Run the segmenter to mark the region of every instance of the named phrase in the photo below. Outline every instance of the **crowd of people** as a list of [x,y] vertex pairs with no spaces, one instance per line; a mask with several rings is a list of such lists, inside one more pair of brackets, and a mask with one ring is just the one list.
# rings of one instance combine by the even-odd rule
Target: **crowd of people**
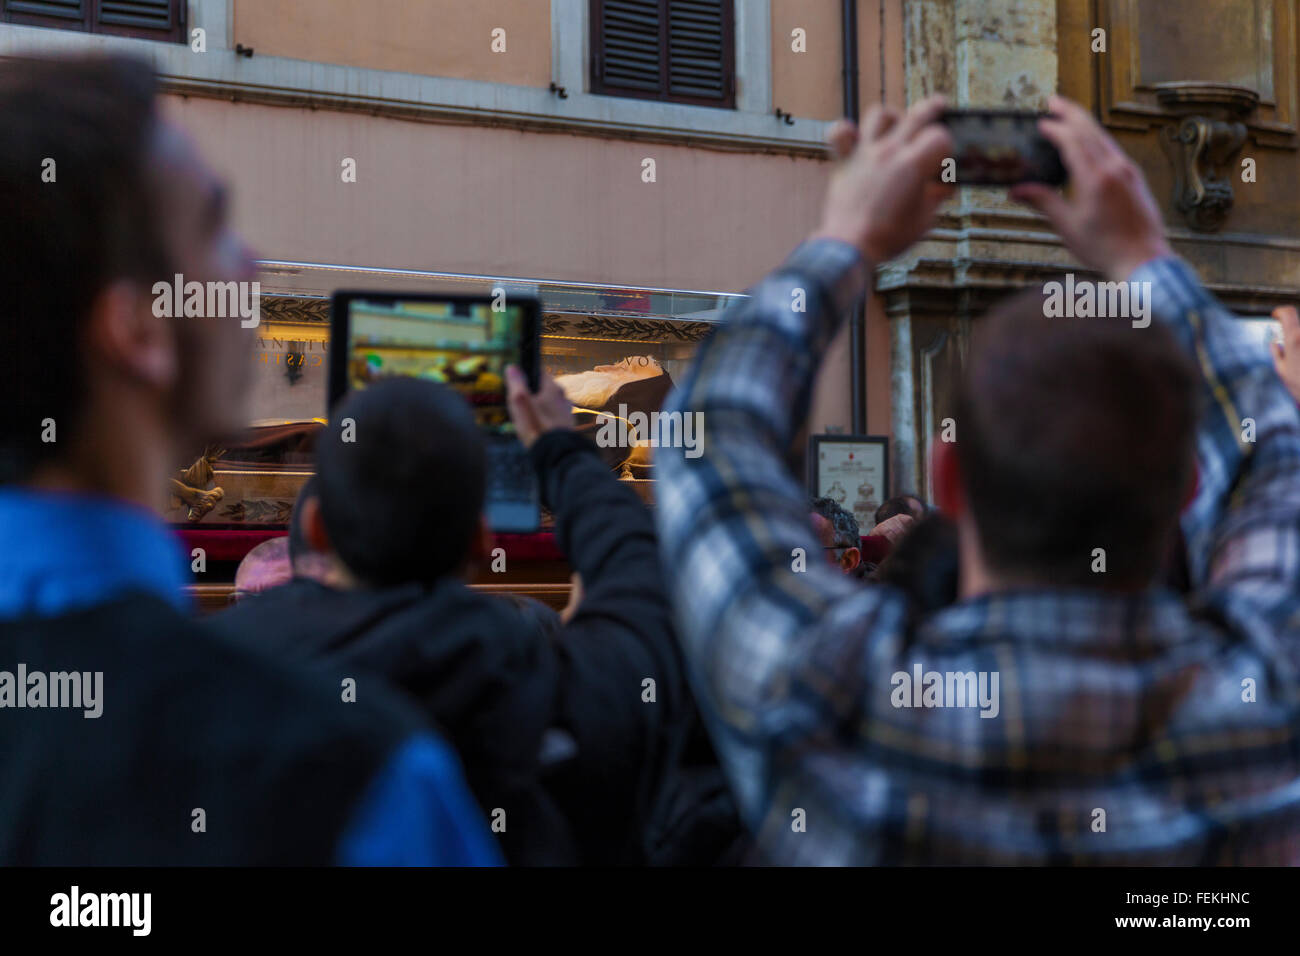
[[[158,111],[156,77],[132,59],[85,57],[0,62],[0,285],[7,293],[0,330],[0,864],[678,865],[1300,863],[1300,411],[1300,320],[1291,309],[1271,358],[1172,252],[1143,175],[1084,108],[1056,96],[1041,127],[1071,174],[1068,194],[1033,183],[1015,187],[1083,265],[1111,281],[1150,283],[1157,322],[1044,317],[1042,290],[1023,291],[983,317],[954,402],[955,440],[932,446],[934,504],[908,494],[885,502],[868,530],[831,498],[809,498],[790,453],[804,429],[819,362],[878,265],[906,253],[954,189],[938,175],[953,146],[935,97],[900,113],[879,106],[831,133],[836,159],[819,228],[723,317],[666,407],[703,416],[700,454],[658,448],[656,506],[648,510],[575,429],[570,401],[549,377],[533,393],[517,368],[507,378],[509,409],[580,587],[564,612],[468,586],[494,546],[483,517],[486,449],[468,408],[454,391],[430,381],[394,378],[348,396],[318,443],[316,475],[299,493],[288,536],[249,555],[236,580],[237,604],[205,619],[189,604],[175,538],[154,512],[172,462],[243,424],[249,339],[237,322],[155,316],[149,292],[157,276],[240,282],[256,275],[252,253],[231,229],[224,188],[185,134]],[[45,158],[58,157],[57,182],[40,181]]]

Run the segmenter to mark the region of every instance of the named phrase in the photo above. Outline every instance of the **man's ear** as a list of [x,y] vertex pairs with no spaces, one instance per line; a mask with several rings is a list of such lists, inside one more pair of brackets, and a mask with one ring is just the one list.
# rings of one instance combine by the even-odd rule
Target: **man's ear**
[[853,547],[845,549],[840,559],[839,563],[842,570],[847,573],[856,569],[861,562],[861,552],[859,548]]
[[313,552],[323,555],[333,554],[333,548],[324,521],[319,496],[311,496],[302,501],[299,506],[302,510],[301,519],[301,524],[306,542]]
[[121,374],[158,391],[170,390],[176,383],[179,363],[175,330],[172,318],[154,316],[152,298],[139,283],[121,278],[100,291],[93,301],[86,329],[86,342],[94,358]]
[[967,506],[955,442],[946,442],[935,438],[930,443],[930,462],[931,480],[935,493],[935,502],[941,511],[954,520],[959,518],[965,513]]

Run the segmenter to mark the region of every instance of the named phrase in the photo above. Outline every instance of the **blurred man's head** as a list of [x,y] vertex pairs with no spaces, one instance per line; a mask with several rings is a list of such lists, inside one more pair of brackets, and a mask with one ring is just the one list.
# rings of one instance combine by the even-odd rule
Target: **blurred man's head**
[[1120,318],[1045,318],[1039,292],[1016,297],[993,311],[981,325],[954,406],[957,442],[933,444],[937,501],[958,522],[961,540],[963,594],[1017,586],[1076,587],[1133,590],[1149,586],[1159,574],[1180,511],[1194,485],[1194,444],[1198,410],[1195,371],[1167,329],[1155,323],[1141,329]]
[[881,563],[874,576],[877,581],[899,587],[907,595],[914,611],[922,615],[935,612],[955,602],[959,592],[959,558],[958,535],[955,524],[946,516],[937,512],[930,512],[917,520]]
[[375,587],[414,583],[430,585],[442,577],[462,572],[471,558],[480,556],[485,547],[483,512],[486,449],[484,439],[465,400],[451,388],[424,380],[393,378],[348,395],[333,413],[331,423],[318,440],[318,478],[321,520],[317,529],[308,523],[306,536],[315,550],[333,550],[358,582]]
[[861,546],[859,527],[855,516],[830,497],[817,497],[810,500],[810,519],[815,533],[827,559],[841,568],[846,574],[854,572],[861,560]]
[[905,494],[889,498],[879,506],[874,515],[874,523],[878,525],[890,518],[899,515],[906,515],[918,520],[926,514],[926,507],[918,496],[911,494]]
[[[252,334],[235,318],[165,318],[154,315],[154,284],[181,274],[185,281],[250,280],[254,274],[250,253],[229,228],[225,192],[188,137],[159,115],[154,74],[144,63],[120,57],[65,57],[0,61],[0,299],[0,481],[84,485],[97,468],[102,490],[131,494],[144,478],[159,486],[180,457],[242,425]],[[46,419],[54,423],[56,441],[42,441]]]
[[288,583],[293,576],[289,555],[288,539],[282,536],[263,541],[248,552],[240,563],[235,574],[233,599],[238,601]]

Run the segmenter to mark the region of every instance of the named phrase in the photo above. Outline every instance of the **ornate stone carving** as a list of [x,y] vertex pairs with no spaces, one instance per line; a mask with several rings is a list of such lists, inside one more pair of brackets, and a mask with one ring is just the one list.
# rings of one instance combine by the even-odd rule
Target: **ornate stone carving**
[[[543,312],[543,333],[549,335],[594,337],[649,342],[695,342],[703,339],[714,326],[709,322],[617,316]],[[330,299],[293,295],[266,294],[261,298],[261,319],[269,322],[329,324],[330,319]]]
[[595,337],[643,342],[693,342],[701,340],[715,326],[707,322],[686,322],[663,319],[635,319],[599,315],[579,316],[547,313],[543,321],[543,333],[547,335]]
[[[1172,164],[1174,175],[1174,205],[1195,231],[1215,232],[1222,227],[1233,204],[1232,167],[1246,139],[1248,127],[1240,120],[1256,108],[1260,97],[1252,90],[1220,84],[1186,83],[1158,84],[1157,94],[1161,106],[1179,115],[1179,120],[1161,130],[1161,144]],[[1226,176],[1219,173],[1223,167],[1230,169]]]
[[330,320],[330,300],[326,298],[270,294],[261,296],[261,320],[288,323],[313,323],[328,324]]

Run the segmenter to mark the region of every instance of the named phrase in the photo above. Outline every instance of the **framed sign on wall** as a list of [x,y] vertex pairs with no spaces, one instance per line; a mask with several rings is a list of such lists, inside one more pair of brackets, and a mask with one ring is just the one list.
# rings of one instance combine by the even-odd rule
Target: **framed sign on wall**
[[856,516],[861,534],[869,534],[874,525],[874,512],[889,496],[889,439],[883,436],[818,434],[810,436],[808,485],[810,494],[816,497],[830,497]]

